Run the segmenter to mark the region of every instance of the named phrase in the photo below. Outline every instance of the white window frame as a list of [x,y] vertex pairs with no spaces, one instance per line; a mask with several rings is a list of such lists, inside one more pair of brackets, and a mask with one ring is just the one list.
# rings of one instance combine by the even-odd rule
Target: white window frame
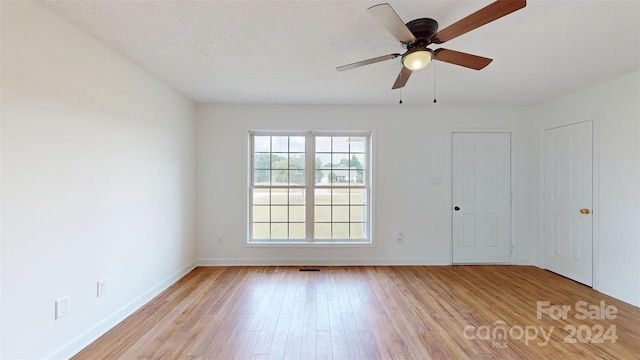
[[[371,131],[323,131],[319,132],[303,131],[250,130],[248,134],[248,169],[247,204],[248,208],[247,215],[247,235],[246,246],[370,246],[374,244],[372,231],[373,213],[373,159],[373,153],[372,148],[373,136]],[[253,190],[257,188],[300,188],[295,186],[269,185],[254,185],[254,171],[255,149],[254,136],[305,136],[305,216],[306,234],[305,239],[253,239]],[[364,189],[366,194],[364,202],[365,219],[363,239],[315,239],[314,235],[315,221],[315,190],[320,188],[341,189]],[[366,141],[365,148],[366,163],[364,171],[364,184],[360,186],[352,185],[316,185],[316,158],[315,139],[322,136],[336,137],[343,136],[365,137]]]

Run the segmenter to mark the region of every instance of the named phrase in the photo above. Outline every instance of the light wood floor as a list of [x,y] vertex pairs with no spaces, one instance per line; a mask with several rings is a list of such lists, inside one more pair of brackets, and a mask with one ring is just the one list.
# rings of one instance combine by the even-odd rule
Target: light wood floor
[[[557,275],[534,267],[506,266],[448,266],[444,267],[321,267],[322,272],[301,272],[298,267],[202,267],[196,269],[77,355],[74,359],[465,359],[516,359],[529,358],[574,359],[581,358],[640,359],[640,309],[599,293],[589,288]],[[554,319],[546,312],[537,316],[537,301],[549,301],[550,305],[572,306],[565,319]],[[617,311],[614,319],[608,319],[602,314],[590,313],[595,319],[578,319],[589,305],[600,308],[601,302]],[[501,324],[507,335],[499,339],[500,331]],[[541,331],[551,338],[546,344]],[[576,328],[576,334],[571,338],[571,328]]]

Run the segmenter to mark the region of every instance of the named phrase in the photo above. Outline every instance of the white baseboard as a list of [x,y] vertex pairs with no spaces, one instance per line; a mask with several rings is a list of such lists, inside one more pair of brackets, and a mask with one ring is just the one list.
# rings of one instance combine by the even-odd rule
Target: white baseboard
[[45,358],[47,359],[69,359],[122,321],[170,286],[183,277],[196,267],[196,262],[192,262],[177,272],[170,276],[112,314],[96,325],[92,328],[81,334],[74,339]]
[[[622,291],[619,289],[615,289],[603,284],[600,280],[598,283],[598,288],[594,290],[607,295],[634,306],[640,307],[640,295],[626,291]],[[541,269],[546,270],[545,268],[538,265],[535,265]]]
[[640,307],[640,295],[636,294],[626,291],[609,287],[601,283],[600,281],[598,291],[605,294],[627,303],[636,307]]
[[516,261],[516,265],[526,265],[537,266],[534,260],[535,259],[527,258],[517,258]]
[[431,259],[423,258],[409,259],[369,258],[347,259],[307,258],[308,259],[292,258],[271,258],[267,259],[245,258],[209,258],[207,259],[199,259],[197,262],[198,266],[310,266],[375,266],[390,266],[394,265],[403,266],[409,266],[414,265],[418,266],[425,265],[450,265],[450,259]]

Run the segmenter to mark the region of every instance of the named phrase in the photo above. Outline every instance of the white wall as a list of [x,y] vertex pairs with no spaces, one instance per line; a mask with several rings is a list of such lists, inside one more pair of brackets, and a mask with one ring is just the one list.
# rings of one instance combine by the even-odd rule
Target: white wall
[[[509,129],[513,131],[516,161],[514,239],[517,244],[517,263],[533,263],[532,230],[530,226],[532,195],[531,170],[527,166],[531,152],[530,123],[526,109],[484,107],[400,106],[329,106],[199,105],[197,110],[198,144],[198,213],[199,263],[208,265],[225,264],[449,264],[451,255],[451,166],[450,162],[451,130]],[[245,247],[247,214],[247,145],[249,129],[340,130],[374,130],[374,227],[375,247],[322,248],[283,248]],[[432,177],[442,177],[442,186],[430,185]],[[396,235],[399,231],[404,234],[403,244],[397,244]],[[223,239],[223,245],[217,245],[220,235]]]
[[[194,107],[191,102],[148,75],[139,68],[38,5],[28,3],[2,1],[2,111],[2,359],[20,359],[63,358],[74,353],[194,266],[196,245],[195,238],[195,182]],[[54,300],[70,295],[70,315],[54,321]],[[108,278],[108,292],[105,297],[96,298],[96,280]]]
[[[573,93],[542,105],[535,109],[534,114],[535,157],[539,158],[538,140],[542,130],[555,123],[568,121],[590,115],[596,115],[598,129],[596,135],[599,158],[599,170],[596,175],[598,186],[595,193],[600,194],[596,200],[599,205],[594,210],[593,215],[598,218],[599,226],[596,234],[595,285],[598,290],[640,307],[640,230],[638,226],[640,220],[640,72],[635,72],[620,78]],[[533,162],[538,165],[538,159]]]

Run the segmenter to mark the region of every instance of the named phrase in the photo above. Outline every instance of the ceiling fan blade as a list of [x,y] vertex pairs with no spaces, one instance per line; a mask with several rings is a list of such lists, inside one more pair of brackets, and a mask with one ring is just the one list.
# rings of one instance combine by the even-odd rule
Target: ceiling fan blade
[[487,66],[493,61],[492,59],[470,54],[441,48],[434,51],[434,56],[435,60],[441,61],[465,67],[476,70],[480,70]]
[[409,69],[403,66],[392,88],[392,89],[396,89],[404,87],[412,73],[412,70]]
[[453,39],[470,31],[480,27],[486,24],[518,10],[526,6],[526,0],[498,0],[493,3],[456,22],[435,34],[432,39],[432,43],[440,44]]
[[337,71],[343,71],[375,63],[387,60],[394,59],[401,56],[401,54],[397,53],[393,54],[391,54],[373,58],[353,63],[337,67],[336,68]]
[[410,43],[416,41],[416,38],[402,20],[388,3],[375,5],[367,9],[372,16],[383,26],[397,39],[401,42],[406,43]]

